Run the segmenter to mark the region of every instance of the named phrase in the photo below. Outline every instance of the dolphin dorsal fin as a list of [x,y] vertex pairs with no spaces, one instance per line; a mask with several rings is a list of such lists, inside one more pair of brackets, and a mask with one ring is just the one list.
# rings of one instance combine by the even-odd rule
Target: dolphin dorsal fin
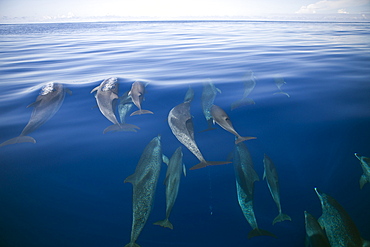
[[91,90],[93,91],[89,92],[92,93],[96,91],[100,88],[100,85],[98,86]]

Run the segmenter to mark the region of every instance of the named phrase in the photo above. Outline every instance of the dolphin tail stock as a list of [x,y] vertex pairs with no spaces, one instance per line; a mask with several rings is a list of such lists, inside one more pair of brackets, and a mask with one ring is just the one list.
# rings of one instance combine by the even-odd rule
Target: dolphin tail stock
[[266,230],[261,229],[257,227],[257,228],[254,229],[249,232],[247,237],[250,238],[257,236],[270,236],[276,238],[278,237],[274,234]]
[[123,247],[140,247],[140,245],[138,245],[138,244],[134,242],[131,242],[127,244]]
[[167,217],[166,219],[158,221],[152,224],[157,225],[167,228],[165,227],[172,229],[173,229],[173,225],[172,224],[169,220]]
[[189,169],[192,170],[203,168],[208,166],[219,165],[228,164],[232,162],[229,161],[203,161],[194,166]]
[[286,97],[290,97],[290,95],[288,93],[281,91],[279,92],[277,92],[272,95],[282,94],[288,96]]
[[136,128],[137,129],[141,129],[138,126],[130,124],[116,124],[106,127],[103,132],[104,134],[111,131],[115,132],[120,131],[128,131],[137,132]]
[[287,214],[279,213],[279,215],[274,219],[272,224],[274,225],[275,223],[280,222],[287,220],[291,221],[290,215],[289,217]]
[[249,98],[243,98],[241,99],[236,101],[231,104],[231,110],[233,110],[240,107],[248,105],[252,105],[256,103],[255,102],[253,99]]
[[362,174],[359,181],[360,185],[360,189],[362,189],[364,185],[368,182],[370,182],[365,175],[364,173],[363,176]]
[[141,110],[143,109],[139,110],[138,110],[130,114],[130,116],[138,115],[147,114],[155,114],[151,111],[147,110]]
[[23,143],[25,142],[36,143],[36,141],[33,137],[29,136],[19,136],[14,138],[13,138],[6,141],[0,144],[0,147],[9,145],[17,143]]
[[238,136],[236,140],[235,139],[235,144],[237,144],[244,141],[253,139],[257,139],[257,137],[246,137]]

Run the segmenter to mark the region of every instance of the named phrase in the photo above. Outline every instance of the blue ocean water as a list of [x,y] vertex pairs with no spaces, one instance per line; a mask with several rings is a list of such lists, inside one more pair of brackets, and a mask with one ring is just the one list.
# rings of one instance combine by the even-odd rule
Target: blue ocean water
[[[27,108],[37,97],[42,86],[48,82],[64,83],[74,94],[66,96],[63,104],[55,116],[30,135],[36,139],[36,144],[22,143],[0,147],[0,246],[123,246],[129,242],[132,218],[132,184],[123,183],[125,178],[133,173],[143,151],[151,139],[160,134],[164,154],[170,157],[181,144],[172,133],[167,122],[168,113],[175,106],[181,103],[190,85],[196,91],[191,107],[197,144],[207,160],[225,160],[234,148],[234,136],[217,126],[216,130],[200,132],[208,127],[201,108],[202,83],[210,79],[222,93],[216,96],[215,104],[223,108],[229,116],[235,128],[241,135],[258,137],[245,142],[251,154],[260,181],[255,183],[254,209],[259,227],[275,234],[278,238],[264,236],[248,239],[247,235],[251,228],[240,210],[237,199],[233,166],[229,164],[188,171],[190,167],[200,162],[183,145],[184,163],[188,170],[186,177],[182,177],[178,197],[170,217],[174,227],[173,231],[152,224],[165,216],[165,187],[163,183],[166,167],[163,163],[153,208],[147,223],[137,241],[140,246],[305,246],[304,210],[317,217],[321,215],[320,201],[314,191],[314,186],[335,198],[346,210],[355,222],[363,238],[370,240],[370,183],[360,189],[359,182],[362,170],[354,152],[370,157],[370,24],[364,22],[192,21],[13,24],[0,24],[0,143],[19,135],[31,116],[32,108]],[[90,91],[108,77],[118,77],[120,95],[129,90],[134,80],[148,81],[143,108],[155,113],[128,117],[125,122],[141,127],[138,132],[102,133],[111,124],[100,112]],[[273,160],[279,175],[282,210],[293,219],[271,225],[279,212],[262,177],[264,153]],[[231,104],[243,96],[243,78],[248,71],[253,71],[257,84],[249,96],[257,103],[230,110]],[[279,91],[274,81],[275,77],[283,78],[287,82],[282,88],[289,96],[274,93]]]

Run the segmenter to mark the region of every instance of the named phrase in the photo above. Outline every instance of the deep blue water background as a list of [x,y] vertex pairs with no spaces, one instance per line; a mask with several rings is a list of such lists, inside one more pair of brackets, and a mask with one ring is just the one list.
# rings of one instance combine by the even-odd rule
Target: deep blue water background
[[[195,98],[191,106],[197,144],[207,160],[225,160],[234,147],[234,136],[220,128],[208,132],[198,133],[208,126],[201,110],[200,99],[203,82],[210,78],[222,92],[214,101],[227,112],[237,131],[242,135],[259,138],[246,142],[261,181],[255,183],[255,214],[260,228],[273,232],[279,238],[264,237],[246,238],[250,228],[241,211],[237,201],[234,172],[231,164],[190,171],[182,178],[179,194],[170,218],[174,226],[174,231],[151,224],[165,217],[165,198],[163,181],[166,169],[163,164],[152,212],[147,223],[137,241],[143,247],[160,246],[304,246],[304,209],[318,218],[321,214],[321,206],[313,188],[316,187],[338,200],[351,216],[365,239],[370,239],[370,183],[359,189],[359,181],[362,171],[354,152],[370,157],[370,23],[209,21],[171,22],[120,22],[98,23],[20,24],[0,25],[0,142],[18,136],[28,122],[32,109],[25,107],[35,100],[42,85],[52,81],[64,83],[74,92],[72,96],[67,95],[61,108],[54,117],[30,135],[37,140],[37,144],[23,143],[0,148],[0,246],[123,246],[129,242],[132,216],[132,185],[122,183],[126,177],[132,174],[145,146],[158,134],[162,135],[163,152],[169,157],[180,144],[173,135],[167,123],[167,116],[171,108],[181,103],[190,84],[195,91]],[[105,79],[113,76],[119,78],[120,95],[129,90],[132,82],[141,79],[149,82],[143,108],[152,111],[156,114],[127,117],[126,121],[142,128],[137,132],[101,133],[111,123],[94,107],[96,103],[90,91]],[[264,152],[272,158],[279,173],[282,210],[293,219],[272,225],[278,211],[262,177]],[[253,70],[258,84],[250,96],[257,103],[230,111],[230,104],[243,96],[242,78],[248,70]],[[283,77],[287,83],[282,89],[292,97],[272,94],[277,91],[273,78],[278,75]],[[184,147],[184,164],[189,168],[199,161]]]

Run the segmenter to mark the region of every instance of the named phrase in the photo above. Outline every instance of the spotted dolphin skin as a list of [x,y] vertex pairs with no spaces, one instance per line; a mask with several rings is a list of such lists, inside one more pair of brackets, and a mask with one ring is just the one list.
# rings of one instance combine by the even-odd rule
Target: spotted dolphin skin
[[104,133],[111,131],[123,131],[129,129],[136,128],[138,127],[134,125],[124,124],[120,124],[117,119],[114,112],[113,102],[118,99],[118,87],[117,78],[113,77],[106,79],[98,86],[93,89],[90,93],[96,92],[95,97],[100,111],[107,119],[114,124],[106,128],[103,132]]
[[370,183],[370,158],[364,156],[360,156],[360,155],[356,153],[354,154],[361,163],[361,166],[363,170],[363,174],[362,174],[359,182],[360,184],[360,188],[361,190],[366,183]]
[[206,119],[208,124],[208,128],[202,131],[202,132],[215,129],[217,129],[213,127],[213,124],[211,112],[211,108],[213,105],[217,93],[221,93],[220,89],[216,88],[210,79],[208,79],[208,81],[204,83],[203,84],[203,88],[201,98],[202,111]]
[[36,140],[32,137],[27,135],[29,134],[37,129],[52,117],[53,117],[60,108],[63,102],[65,97],[65,93],[71,94],[71,91],[63,86],[63,84],[57,83],[52,82],[45,85],[41,90],[40,94],[37,98],[35,102],[29,105],[28,107],[34,107],[29,121],[19,136],[11,139],[0,144],[0,147],[12,144],[19,143],[27,142],[36,143]]
[[232,162],[224,161],[206,161],[200,151],[195,141],[194,136],[194,129],[193,124],[192,117],[190,113],[190,105],[191,101],[187,101],[178,105],[171,109],[168,116],[168,123],[170,127],[172,132],[179,141],[184,145],[197,157],[200,162],[196,165],[189,169],[192,170],[201,168],[212,165],[219,165],[226,164]]
[[315,191],[321,203],[322,210],[322,214],[318,221],[321,226],[325,231],[327,235],[331,247],[340,247],[344,246],[349,247],[361,247],[370,246],[370,242],[361,238],[360,233],[357,228],[355,224],[349,215],[345,210],[335,199],[328,195],[319,191],[316,187]]
[[252,139],[256,139],[256,137],[243,137],[238,134],[233,127],[232,123],[229,118],[229,117],[223,109],[216,105],[213,105],[211,108],[211,114],[214,122],[215,122],[224,129],[229,132],[235,135],[238,138],[235,140],[235,144],[237,144],[243,141]]
[[247,147],[243,142],[239,142],[241,143],[236,144],[234,149],[233,156],[233,162],[236,180],[236,184],[238,200],[239,204],[246,219],[252,228],[252,231],[249,232],[248,237],[249,238],[257,236],[269,236],[276,237],[273,233],[259,228],[256,220],[253,207],[254,191],[254,182],[259,180],[259,178],[253,167],[253,164],[251,156]]
[[181,174],[183,171],[183,164],[182,160],[183,154],[180,146],[176,150],[170,159],[167,169],[165,181],[166,191],[166,219],[158,221],[153,224],[173,229],[173,224],[168,220],[170,215],[178,194],[179,187],[181,178]]
[[271,159],[265,153],[264,155],[264,161],[263,159],[264,166],[264,170],[263,179],[265,179],[266,177],[267,184],[271,194],[277,206],[279,213],[277,217],[273,220],[273,224],[283,221],[288,220],[292,221],[291,220],[291,218],[287,215],[282,213],[281,205],[280,201],[280,197],[279,184],[277,171],[275,166]]
[[157,184],[162,162],[164,159],[161,146],[161,137],[157,136],[151,140],[151,141],[145,148],[136,167],[134,174],[131,175],[125,179],[124,183],[131,183],[133,186],[133,217],[130,242],[124,247],[139,247],[136,241],[146,223],[151,211]]
[[309,213],[305,211],[304,212],[305,219],[306,239],[307,247],[331,247],[328,239],[325,232],[321,227],[319,223],[315,217],[314,217]]
[[154,113],[148,110],[143,110],[141,107],[141,105],[144,99],[145,89],[145,84],[139,81],[135,81],[132,85],[131,89],[128,94],[132,98],[132,102],[140,109],[132,113],[131,114],[130,116],[136,115],[147,114],[152,114]]

